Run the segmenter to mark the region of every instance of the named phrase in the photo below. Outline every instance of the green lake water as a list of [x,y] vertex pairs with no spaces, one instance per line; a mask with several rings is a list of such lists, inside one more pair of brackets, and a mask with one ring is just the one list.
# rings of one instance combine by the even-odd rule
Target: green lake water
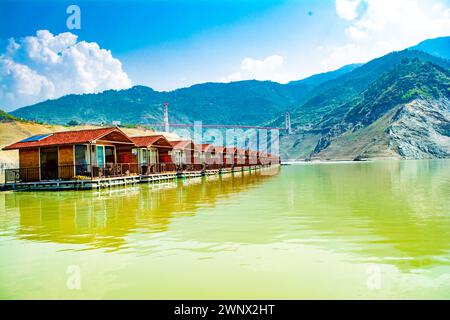
[[406,161],[293,165],[256,173],[248,173],[179,181],[157,185],[145,184],[139,186],[96,191],[34,192],[0,192],[0,298],[93,298],[218,299],[222,298],[269,299],[351,298],[364,299],[450,298],[450,160],[436,161]]

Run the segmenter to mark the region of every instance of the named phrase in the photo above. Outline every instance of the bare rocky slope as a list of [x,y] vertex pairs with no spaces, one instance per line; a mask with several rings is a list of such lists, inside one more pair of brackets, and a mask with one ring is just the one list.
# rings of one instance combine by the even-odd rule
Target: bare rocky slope
[[450,101],[446,98],[439,100],[433,100],[418,98],[408,103],[397,106],[369,126],[356,130],[350,130],[333,138],[329,145],[317,151],[321,147],[319,143],[316,147],[316,152],[309,159],[316,160],[394,159],[417,159],[450,158]]
[[450,157],[450,100],[446,98],[438,100],[416,99],[409,103],[401,106],[392,119],[392,123],[387,129],[387,134],[389,137],[389,148],[396,151],[402,158],[414,159],[427,158],[446,158]]
[[[328,112],[306,132],[301,133],[297,132],[294,136],[283,136],[281,144],[285,151],[284,158],[292,159],[329,160],[350,160],[372,158],[420,159],[427,158],[450,158],[450,118],[449,114],[450,84],[450,73],[447,67],[414,57],[411,59],[405,58],[382,75],[358,95]],[[304,150],[302,154],[294,153],[300,147]]]

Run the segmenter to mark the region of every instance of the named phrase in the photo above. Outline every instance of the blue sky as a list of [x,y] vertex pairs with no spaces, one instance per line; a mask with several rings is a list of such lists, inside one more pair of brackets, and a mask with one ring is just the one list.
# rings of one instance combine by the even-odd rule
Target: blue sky
[[[15,96],[0,93],[10,108],[39,99],[56,97],[71,91],[69,82],[61,90],[58,77],[53,74],[48,75],[49,65],[43,65],[45,59],[29,61],[23,57],[29,54],[29,46],[20,39],[35,36],[38,30],[48,30],[53,36],[69,32],[79,37],[70,41],[66,49],[82,41],[98,44],[98,48],[110,50],[112,55],[97,54],[94,49],[79,50],[64,62],[79,67],[75,57],[95,56],[97,64],[89,69],[88,63],[77,73],[67,71],[65,67],[52,65],[54,72],[69,72],[71,77],[82,79],[82,85],[73,85],[73,92],[96,92],[109,87],[118,88],[141,84],[160,90],[168,90],[208,81],[232,81],[250,79],[271,80],[283,83],[337,68],[349,63],[364,62],[394,50],[402,49],[428,38],[450,34],[449,0],[320,0],[261,0],[113,1],[14,1],[0,0],[0,52],[4,52],[9,39],[13,38],[21,49],[9,56],[8,66],[18,74],[7,82]],[[72,3],[81,8],[81,30],[68,30],[66,9]],[[21,65],[31,68],[26,76],[19,73]],[[44,42],[38,41],[43,46],[54,42],[47,33]],[[29,99],[21,99],[19,92],[30,93]],[[106,76],[95,79],[98,75],[88,75],[93,70]],[[28,80],[18,84],[16,79],[24,77]],[[43,48],[38,54],[47,54]]]

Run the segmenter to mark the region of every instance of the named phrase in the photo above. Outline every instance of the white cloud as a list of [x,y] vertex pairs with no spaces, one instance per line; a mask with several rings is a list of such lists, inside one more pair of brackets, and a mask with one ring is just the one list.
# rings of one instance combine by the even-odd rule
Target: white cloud
[[283,71],[284,58],[279,55],[271,55],[262,60],[253,59],[248,57],[242,60],[239,71],[232,73],[226,77],[219,80],[219,81],[224,82],[236,81],[249,80],[269,80],[278,82],[285,83],[291,80],[291,76]]
[[34,103],[51,98],[57,98],[68,93],[89,93],[98,92],[108,89],[123,89],[131,86],[131,81],[123,70],[121,62],[113,57],[109,50],[102,49],[94,42],[77,41],[77,36],[69,32],[54,35],[46,30],[39,30],[36,35],[27,37],[17,40],[11,38],[4,53],[0,55],[0,107],[10,110],[14,108]]
[[393,51],[401,50],[414,45],[426,39],[450,35],[450,8],[444,2],[436,0],[362,0],[358,5],[364,8],[363,12],[358,12],[358,6],[355,10],[343,1],[336,0],[336,10],[338,17],[351,21],[345,32],[348,41],[341,45],[327,48],[329,55],[322,63],[327,69],[334,69],[346,64],[356,62],[365,62]]
[[346,20],[354,20],[358,15],[357,11],[358,7],[360,4],[360,0],[337,0],[335,1],[336,7],[336,11],[339,17]]

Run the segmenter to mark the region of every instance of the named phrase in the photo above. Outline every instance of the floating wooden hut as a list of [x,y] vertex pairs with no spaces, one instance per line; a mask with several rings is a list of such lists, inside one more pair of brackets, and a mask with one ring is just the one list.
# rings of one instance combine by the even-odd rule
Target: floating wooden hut
[[257,151],[232,147],[219,147],[209,144],[195,144],[190,140],[169,141],[162,135],[129,137],[117,127],[101,128],[51,133],[32,136],[5,147],[3,150],[19,150],[19,169],[5,169],[5,184],[17,189],[33,190],[38,189],[48,190],[61,189],[88,189],[145,182],[150,182],[174,179],[178,177],[190,177],[255,169],[267,165],[279,163],[279,157]]
[[143,136],[131,137],[130,139],[134,142],[135,146],[133,153],[137,155],[137,160],[139,168],[139,173],[145,175],[157,173],[176,171],[176,167],[172,161],[171,153],[173,149],[172,144],[162,135],[153,135],[149,136]]
[[2,150],[12,150],[17,149],[19,153],[19,169],[17,173],[21,181],[25,182],[55,180],[67,180],[85,177],[91,178],[96,177],[113,176],[137,174],[138,170],[132,151],[135,143],[117,127],[60,132],[32,136],[4,148]]

